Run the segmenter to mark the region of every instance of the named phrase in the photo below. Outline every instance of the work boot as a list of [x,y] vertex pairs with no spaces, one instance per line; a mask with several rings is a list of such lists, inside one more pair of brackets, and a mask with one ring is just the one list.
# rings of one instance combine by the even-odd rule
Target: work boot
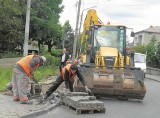
[[33,101],[28,100],[26,101],[20,101],[21,104],[33,104]]
[[13,96],[13,101],[20,101],[19,96]]
[[20,99],[15,97],[14,96],[13,101],[20,101]]

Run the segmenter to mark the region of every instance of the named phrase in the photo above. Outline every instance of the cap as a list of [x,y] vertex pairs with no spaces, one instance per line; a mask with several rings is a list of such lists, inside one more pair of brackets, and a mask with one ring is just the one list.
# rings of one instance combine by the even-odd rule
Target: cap
[[77,70],[77,66],[74,64],[72,64],[70,68],[72,70]]
[[41,56],[42,59],[44,63],[46,62],[46,58],[43,56]]

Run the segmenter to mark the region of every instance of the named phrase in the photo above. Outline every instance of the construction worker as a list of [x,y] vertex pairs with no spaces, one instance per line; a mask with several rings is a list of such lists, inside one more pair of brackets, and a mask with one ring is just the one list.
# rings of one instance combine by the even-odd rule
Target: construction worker
[[27,56],[26,56],[17,62],[14,66],[12,79],[11,83],[12,82],[13,99],[15,101],[19,101],[20,99],[20,103],[23,104],[32,104],[32,101],[29,100],[27,96],[30,93],[31,85],[29,78],[31,78],[35,81],[37,80],[34,77],[34,71],[40,66],[44,65],[44,64],[46,60],[47,59],[43,56],[35,55],[29,55]]
[[46,92],[45,97],[44,95],[44,99],[46,99],[61,85],[65,80],[65,85],[67,90],[69,88],[72,93],[73,91],[73,85],[75,76],[77,75],[77,76],[85,88],[86,92],[91,93],[90,89],[87,88],[89,87],[87,87],[83,76],[77,66],[77,64],[76,66],[73,62],[73,64],[67,64],[64,68],[63,66],[62,71],[55,81],[54,81],[50,87]]

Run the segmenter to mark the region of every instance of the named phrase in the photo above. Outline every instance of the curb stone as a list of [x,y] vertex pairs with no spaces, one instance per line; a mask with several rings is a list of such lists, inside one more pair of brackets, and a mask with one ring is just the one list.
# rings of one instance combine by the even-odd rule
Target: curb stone
[[146,77],[144,78],[149,79],[155,81],[160,82],[160,80],[154,79],[150,77]]
[[38,116],[46,113],[49,112],[55,108],[56,108],[61,105],[59,102],[58,103],[51,105],[48,107],[38,111],[36,111],[32,113],[25,115],[19,117],[21,118],[29,118]]

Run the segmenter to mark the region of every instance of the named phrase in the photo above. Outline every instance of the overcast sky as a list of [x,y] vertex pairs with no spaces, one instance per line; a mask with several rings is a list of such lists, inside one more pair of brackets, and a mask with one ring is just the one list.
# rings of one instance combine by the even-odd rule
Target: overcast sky
[[[160,26],[160,0],[82,0],[81,9],[81,10],[95,6],[97,7],[95,8],[94,8],[97,12],[98,17],[106,24],[109,20],[111,24],[118,24],[125,25],[130,28],[133,28],[135,33],[136,32],[145,29],[149,28],[149,26]],[[71,25],[73,29],[75,29],[76,23],[76,16],[77,12],[76,3],[79,1],[77,0],[63,0],[63,4],[65,7],[62,14],[61,13],[60,23],[63,25],[66,20],[69,20]],[[85,19],[85,15],[86,11],[84,11],[83,20]]]

